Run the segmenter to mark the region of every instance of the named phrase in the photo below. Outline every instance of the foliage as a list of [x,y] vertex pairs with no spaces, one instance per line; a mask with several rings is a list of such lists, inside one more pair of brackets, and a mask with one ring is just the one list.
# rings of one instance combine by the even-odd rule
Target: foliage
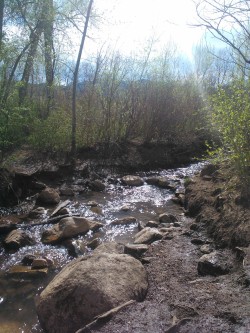
[[219,88],[217,93],[212,96],[210,100],[211,112],[211,118],[212,126],[217,129],[219,135],[222,143],[222,148],[220,149],[220,153],[224,158],[227,157],[235,167],[239,175],[245,180],[250,181],[250,175],[249,173],[250,169],[250,105],[249,82],[245,82],[241,80],[237,80],[227,86]]

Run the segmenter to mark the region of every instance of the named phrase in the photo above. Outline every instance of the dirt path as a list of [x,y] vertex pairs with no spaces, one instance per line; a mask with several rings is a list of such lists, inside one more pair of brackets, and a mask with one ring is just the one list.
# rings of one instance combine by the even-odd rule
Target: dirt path
[[145,256],[149,258],[150,263],[145,265],[149,278],[149,289],[145,302],[133,304],[122,310],[106,324],[87,331],[90,332],[112,333],[117,332],[122,333],[127,332],[140,333],[153,332],[178,333],[223,333],[250,333],[250,289],[242,285],[242,276],[241,265],[238,261],[234,261],[234,256],[230,250],[223,250],[227,257],[231,259],[234,264],[229,274],[217,276],[199,276],[197,269],[197,263],[202,254],[200,250],[200,245],[195,245],[190,242],[194,238],[199,238],[208,241],[205,234],[189,231],[192,220],[186,219],[184,231],[172,239],[165,239],[151,245],[150,249]]

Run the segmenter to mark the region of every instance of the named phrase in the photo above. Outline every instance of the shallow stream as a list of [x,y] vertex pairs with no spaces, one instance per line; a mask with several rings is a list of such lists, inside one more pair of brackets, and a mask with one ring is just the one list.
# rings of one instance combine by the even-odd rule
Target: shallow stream
[[[78,255],[83,255],[87,253],[84,244],[94,238],[98,237],[103,241],[115,241],[123,243],[133,242],[133,235],[138,232],[138,222],[147,222],[151,220],[158,220],[158,216],[162,213],[167,212],[176,215],[181,223],[185,223],[185,217],[182,209],[171,200],[176,190],[172,189],[161,188],[153,185],[149,185],[145,182],[142,186],[136,187],[124,186],[120,181],[121,175],[112,175],[112,179],[117,181],[106,181],[107,186],[104,192],[94,192],[90,191],[71,198],[68,207],[72,215],[77,214],[101,222],[105,225],[100,231],[94,234],[90,232],[84,236],[80,236],[73,240],[73,244]],[[29,229],[36,241],[36,245],[23,247],[17,253],[8,253],[0,246],[0,333],[39,333],[43,332],[38,321],[35,309],[34,301],[35,297],[61,269],[64,265],[68,263],[73,257],[69,255],[68,250],[62,245],[45,245],[41,243],[41,235],[43,231],[51,227],[51,225],[45,225],[41,226],[36,226]],[[53,260],[54,266],[47,277],[32,279],[11,278],[6,276],[8,269],[14,265],[19,264],[26,254],[33,254],[45,256]],[[185,177],[189,177],[200,170],[203,164],[197,163],[185,168],[155,171],[145,173],[141,172],[136,174],[145,179],[150,176],[158,176],[167,177],[178,191],[183,191]],[[129,226],[118,226],[110,227],[110,222],[118,218],[126,217],[127,216],[132,216],[136,218],[137,222]],[[95,201],[98,205],[98,210],[92,208],[88,205],[89,201]],[[48,209],[42,218],[46,219],[51,213],[52,209]],[[126,211],[121,208],[126,206]]]

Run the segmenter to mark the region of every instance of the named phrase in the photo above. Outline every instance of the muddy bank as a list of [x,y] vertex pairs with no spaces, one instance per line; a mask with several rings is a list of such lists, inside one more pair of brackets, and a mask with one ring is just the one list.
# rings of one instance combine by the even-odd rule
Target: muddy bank
[[195,218],[200,228],[205,229],[214,239],[220,246],[233,248],[237,246],[241,246],[246,247],[250,245],[250,196],[246,193],[242,193],[242,188],[236,185],[236,182],[229,173],[226,166],[214,166],[208,165],[202,172],[190,181],[186,189],[186,198],[189,215]]

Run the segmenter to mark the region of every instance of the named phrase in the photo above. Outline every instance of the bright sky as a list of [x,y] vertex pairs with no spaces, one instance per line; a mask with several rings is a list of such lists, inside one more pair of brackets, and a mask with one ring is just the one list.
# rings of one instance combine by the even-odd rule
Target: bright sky
[[158,46],[160,47],[165,45],[170,41],[174,42],[178,47],[180,51],[184,52],[187,56],[192,57],[192,46],[197,44],[201,38],[203,33],[201,29],[188,26],[188,25],[196,22],[195,7],[192,0],[96,0],[95,5],[103,14],[105,22],[99,26],[99,43],[106,41],[126,54],[135,53],[139,54],[140,48],[146,47],[146,41],[153,38],[158,40]]

